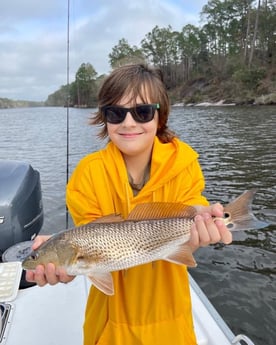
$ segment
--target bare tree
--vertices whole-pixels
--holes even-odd
[[[250,55],[249,60],[249,69],[252,65],[252,64],[254,53],[256,41],[258,29],[259,17],[261,4],[261,0],[258,0],[258,5],[255,20],[254,32],[252,40]]]

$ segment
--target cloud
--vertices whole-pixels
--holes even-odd
[[[44,100],[66,82],[67,5],[67,1],[50,0],[46,1],[28,0],[0,1],[0,96],[15,99]],[[188,1],[180,0],[171,1],[167,0],[122,0],[118,1],[102,0],[71,0],[70,13],[70,80],[73,80],[76,72],[81,63],[90,62],[99,75],[110,71],[108,55],[121,38],[125,38],[131,45],[140,45],[141,40],[157,25],[163,27],[172,26],[174,30],[180,30],[185,25],[189,23],[197,25],[202,5],[194,9]]]

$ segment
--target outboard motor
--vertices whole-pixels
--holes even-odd
[[[40,175],[38,171],[33,169],[29,164],[20,161],[4,160],[0,160],[0,257],[6,249],[19,242],[31,240],[36,234],[38,234],[43,224],[43,212],[42,197],[40,179]]]

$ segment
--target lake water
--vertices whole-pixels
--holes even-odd
[[[199,266],[190,270],[191,273],[235,334],[245,333],[258,345],[276,345],[276,219],[275,215],[276,201],[276,107],[210,107],[206,108],[193,107],[189,108],[173,108],[169,124],[174,129],[181,139],[187,142],[200,153],[200,160],[206,180],[206,195],[210,201],[226,203],[247,189],[254,188],[258,189],[254,204],[254,212],[261,218],[268,217],[273,224],[265,229],[235,233],[233,243],[229,246],[215,245],[199,249],[195,255]],[[42,186],[45,217],[42,233],[52,233],[65,228],[66,224],[64,197],[66,181],[66,108],[30,108],[28,109],[0,109],[0,158],[22,160],[28,162],[40,172]],[[93,110],[83,109],[70,109],[69,116],[70,133],[69,148],[69,174],[73,170],[79,160],[85,155],[105,145],[96,138],[97,128],[88,126],[88,118]]]

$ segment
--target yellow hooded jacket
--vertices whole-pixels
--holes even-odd
[[[114,296],[107,296],[94,287],[91,288],[87,303],[84,326],[84,345],[111,345],[149,345],[156,344],[161,345],[170,344],[195,345],[196,341],[193,326],[188,277],[186,266],[174,264],[164,261],[157,262],[143,265],[126,270],[112,273],[115,291]],[[67,187],[67,203],[69,210],[76,225],[84,224],[104,215],[119,213],[126,217],[136,204],[155,201],[180,202],[191,205],[208,205],[207,201],[201,194],[204,187],[204,179],[198,161],[198,154],[189,146],[176,138],[170,143],[162,144],[156,136],[154,143],[151,163],[150,178],[138,195],[134,196],[128,181],[128,176],[123,158],[117,147],[111,141],[103,150],[90,154],[81,160],[71,177]]]

